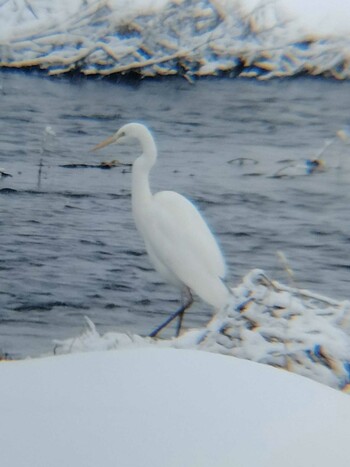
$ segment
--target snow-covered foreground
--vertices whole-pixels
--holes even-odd
[[[56,341],[55,353],[60,354],[133,348],[155,346],[164,348],[195,349],[237,357],[282,368],[346,392],[350,391],[350,342],[349,338],[350,306],[349,301],[337,301],[302,289],[285,286],[268,278],[263,270],[251,270],[244,278],[242,283],[232,290],[234,301],[231,307],[216,314],[206,326],[184,331],[178,338],[168,339],[153,339],[134,334],[115,332],[100,334],[91,320],[87,319],[88,327],[81,335],[61,341]]]
[[[0,368],[0,445],[1,465],[8,467],[106,467],[110,466],[135,467],[140,466],[165,467],[219,467],[328,466],[348,467],[350,460],[348,441],[350,437],[350,400],[346,395],[303,377],[264,365],[227,356],[192,350],[141,348],[135,349],[85,353],[14,362],[2,362]]]

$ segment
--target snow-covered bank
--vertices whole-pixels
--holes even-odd
[[[88,321],[88,329],[80,336],[57,343],[55,353],[65,353],[84,352],[95,350],[124,349],[154,346],[165,348],[170,347],[185,349],[196,349],[238,357],[282,368],[341,390],[348,393],[350,386],[350,348],[349,333],[350,303],[346,301],[340,302],[296,288],[288,287],[271,280],[261,270],[253,270],[246,276],[241,284],[233,290],[236,301],[230,310],[215,315],[206,327],[188,330],[178,338],[161,340],[115,332],[109,332],[101,336],[91,321]]]
[[[348,79],[350,75],[350,66],[347,58],[350,38],[336,33],[332,37],[307,34],[280,3],[261,2],[256,6],[249,8],[239,1],[209,0],[170,0],[126,2],[121,0],[80,0],[60,2],[58,7],[42,0],[22,1],[9,0],[0,4],[0,67],[19,68],[35,67],[46,71],[51,75],[73,72],[88,75],[106,75],[135,73],[142,77],[181,75],[190,80],[197,77],[227,74],[231,76],[256,77],[264,79],[305,74],[329,76],[339,79]]]
[[[350,404],[347,396],[310,380],[278,369],[221,355],[185,350],[140,348],[131,350],[89,353],[15,362],[3,362],[0,367],[0,436],[1,464],[7,467],[33,466],[38,467],[146,466],[192,467],[196,466],[241,467],[289,466],[348,467],[350,460],[350,454],[348,449]]]

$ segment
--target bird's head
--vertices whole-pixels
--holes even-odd
[[[123,126],[116,132],[110,137],[95,146],[93,149],[95,151],[114,143],[127,142],[133,139],[141,140],[143,135],[146,133],[149,133],[147,129],[144,125],[137,123],[130,123]]]

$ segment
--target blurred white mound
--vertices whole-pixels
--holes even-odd
[[[347,396],[328,387],[285,371],[232,357],[199,351],[152,348],[98,352],[2,363],[0,367],[0,427],[1,465],[5,467],[144,467],[312,467],[349,467],[350,404]]]
[[[349,301],[340,302],[303,290],[286,286],[271,280],[260,270],[253,270],[247,275],[239,286],[232,290],[236,301],[230,310],[215,315],[205,328],[187,330],[177,338],[165,340],[113,332],[100,335],[91,321],[87,319],[88,327],[82,335],[75,338],[56,342],[56,353],[64,353],[154,346],[190,349],[198,349],[242,358],[282,368],[317,381],[346,392],[350,390],[350,344],[349,333],[350,305]]]

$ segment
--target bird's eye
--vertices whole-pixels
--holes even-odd
[[[124,131],[120,133],[120,137],[125,137],[126,136]]]

